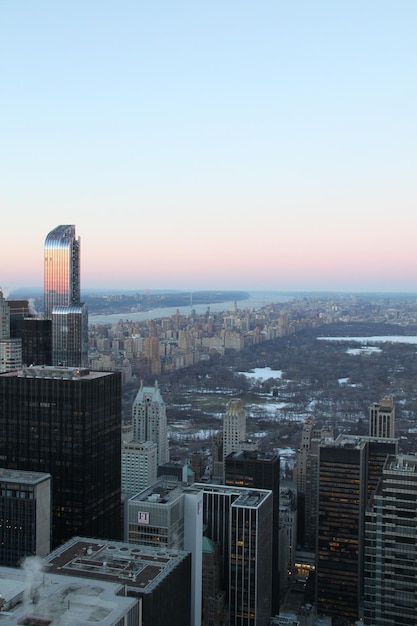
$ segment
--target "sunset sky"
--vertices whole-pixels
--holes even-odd
[[[82,243],[82,288],[299,290],[376,291],[417,291],[417,0],[327,0],[118,0],[1,0],[0,5],[0,286],[7,290],[43,284],[43,245],[47,233],[59,224],[75,224]]]

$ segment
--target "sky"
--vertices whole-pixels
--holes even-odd
[[[81,288],[166,289],[196,290],[201,289],[373,291],[417,292],[417,36],[417,2],[413,0],[351,0],[344,2],[313,0],[117,0],[0,0],[0,285],[4,290],[43,285],[43,245],[47,233],[59,224],[75,224],[81,243]]]

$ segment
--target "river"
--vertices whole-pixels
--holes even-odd
[[[183,315],[190,315],[193,309],[198,314],[204,314],[209,307],[211,312],[232,311],[235,305],[235,301],[191,305],[176,307],[166,307],[156,308],[149,311],[114,313],[106,315],[100,314],[89,314],[89,325],[104,324],[115,324],[121,320],[134,322],[169,317],[175,314],[177,310]],[[272,302],[277,303],[286,303],[295,298],[295,296],[270,292],[266,294],[258,293],[254,293],[249,299],[237,301],[236,305],[239,310],[250,308],[253,309],[258,309]]]

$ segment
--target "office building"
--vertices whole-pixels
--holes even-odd
[[[280,483],[280,459],[278,455],[270,453],[265,453],[258,451],[249,451],[241,450],[230,454],[225,458],[225,484],[229,486],[233,485],[243,487],[271,490],[273,502],[272,569],[272,598],[271,615],[279,612],[280,598],[279,553]]]
[[[297,495],[295,483],[291,481],[281,481],[280,487],[279,516],[279,574],[280,589],[281,593],[285,593],[292,578],[295,572],[295,553],[297,542]]]
[[[88,316],[86,306],[80,302],[80,240],[76,238],[74,225],[60,225],[50,232],[45,239],[44,252],[44,318],[52,320],[52,364],[67,367],[88,367]]]
[[[220,579],[228,600],[228,624],[235,626],[246,624],[250,626],[269,626],[272,588],[271,576],[272,560],[272,527],[273,499],[271,490],[251,489],[241,487],[195,483],[192,488],[202,489],[204,500],[204,515],[205,535],[215,544],[219,546],[223,568]]]
[[[385,396],[379,401],[372,404],[369,410],[369,434],[372,437],[387,438],[395,438],[395,408],[393,398],[389,396]]]
[[[0,468],[0,565],[17,567],[24,557],[33,556],[45,557],[50,551],[51,547],[51,474],[7,469]]]
[[[0,339],[6,339],[10,337],[10,310],[8,302],[4,299],[3,292],[0,287]]]
[[[188,550],[162,550],[158,547],[132,545],[127,543],[101,540],[95,538],[75,537],[53,552],[46,560],[46,569],[48,573],[59,575],[63,578],[74,575],[84,584],[94,581],[98,589],[105,583],[118,583],[120,597],[138,600],[141,606],[141,613],[131,625],[169,626],[191,626],[191,556]],[[103,609],[109,611],[116,605],[103,602]],[[94,620],[91,616],[87,622],[99,621],[101,614],[97,613]],[[106,615],[104,611],[100,620],[107,625]],[[127,622],[119,621],[118,626]],[[79,623],[77,620],[69,623]]]
[[[157,478],[157,445],[152,442],[148,441],[143,443],[129,442],[123,442],[121,456],[122,468],[122,472],[121,476],[123,493],[132,495],[142,491],[156,482]]]
[[[406,625],[415,623],[416,613],[417,581],[417,456],[397,455],[388,456],[382,472],[382,477],[366,511],[365,522],[364,600],[364,622],[376,626]]]
[[[88,367],[88,313],[86,305],[81,304],[75,305],[64,307],[57,306],[53,308],[52,315],[52,364],[67,367]]]
[[[20,339],[12,338],[0,339],[0,374],[8,372],[12,372],[18,370],[22,364],[22,343]]]
[[[272,492],[263,493],[252,490],[248,493],[240,496],[231,504],[231,527],[230,546],[231,552],[229,586],[229,624],[237,626],[245,623],[253,626],[268,626],[271,614],[271,570],[272,536],[271,529],[272,507]]]
[[[228,404],[226,412],[223,419],[223,462],[228,455],[233,452],[241,449],[241,443],[246,440],[246,413],[243,408],[242,400],[230,400]]]
[[[140,388],[133,403],[132,409],[133,441],[138,442],[143,442],[150,441],[156,443],[158,450],[158,455],[157,459],[158,465],[165,463],[169,461],[168,433],[167,427],[166,406],[161,395],[157,382],[156,381],[154,387],[148,387],[141,384]]]
[[[80,239],[76,238],[75,225],[59,225],[46,236],[44,247],[44,318],[52,319],[53,308],[57,306],[69,306],[80,303]]]
[[[363,546],[364,514],[367,498],[367,443],[358,438],[347,437],[340,435],[334,442],[321,446],[319,452],[318,514],[316,559],[316,603],[318,612],[336,618],[344,618],[353,622],[361,617],[361,610],[363,575]]]
[[[11,336],[21,340],[22,348],[22,365],[28,366],[33,365],[52,365],[52,321],[44,319],[32,317],[18,318],[11,325]]]
[[[51,473],[52,479],[53,545],[58,545],[74,535],[82,535],[120,539],[121,458],[121,387],[120,374],[91,372],[77,368],[60,368],[42,366],[23,368],[17,372],[0,375],[0,457],[3,468]]]
[[[10,310],[8,302],[4,298],[2,290],[0,288],[0,374],[3,373],[13,371],[21,367],[22,361],[22,345],[20,339],[11,338],[10,331]]]
[[[313,550],[315,549],[317,522],[318,465],[318,458],[319,446],[327,441],[333,440],[333,430],[316,424],[313,419],[309,418],[304,423],[302,432],[301,445],[296,457],[296,463],[294,469],[294,477],[297,487],[297,521],[298,525],[297,538],[300,545]]]
[[[191,567],[191,626],[200,626],[201,622],[202,582],[202,550],[203,528],[203,495],[200,489],[194,489],[186,485],[168,482],[160,478],[154,485],[142,492],[128,499],[125,520],[125,539],[131,544],[145,545],[158,547],[161,553],[169,549],[187,550],[192,554]]]
[[[202,611],[201,626],[212,626],[215,624],[225,624],[227,619],[227,600],[225,591],[222,585],[221,576],[222,569],[221,562],[221,554],[219,545],[215,543],[204,535],[202,547],[203,551],[202,568]]]

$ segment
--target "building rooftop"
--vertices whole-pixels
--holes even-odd
[[[93,622],[107,626],[112,626],[122,622],[131,609],[142,600],[122,595],[123,586],[114,582],[104,581],[84,580],[76,576],[65,577],[46,571],[42,564],[42,560],[31,556],[24,563],[22,568],[0,567],[0,584],[2,604],[0,619],[2,625],[50,626],[66,626]]]
[[[253,450],[241,450],[230,453],[226,458],[226,460],[230,459],[237,460],[244,460],[267,461],[272,461],[279,458],[278,455],[271,452],[263,452],[259,450],[255,449]]]
[[[75,576],[91,578],[95,580],[117,582],[126,586],[137,593],[144,594],[151,592],[172,569],[176,567],[183,559],[188,557],[189,553],[185,551],[110,541],[98,541],[94,539],[75,537],[51,553],[45,560],[48,571]]]
[[[184,492],[188,487],[188,485],[174,481],[168,481],[164,478],[160,478],[159,480],[149,487],[129,498],[130,502],[145,502],[163,504],[170,504],[177,500]]]
[[[86,368],[82,368],[40,365],[42,366],[32,366],[24,367],[16,371],[3,374],[3,376],[16,376],[20,378],[37,378],[52,379],[75,380],[90,380],[112,375],[112,372],[92,371]]]
[[[31,484],[35,485],[51,478],[51,475],[48,473],[40,472],[36,472],[21,470],[0,468],[0,482],[17,482],[23,484]]]

